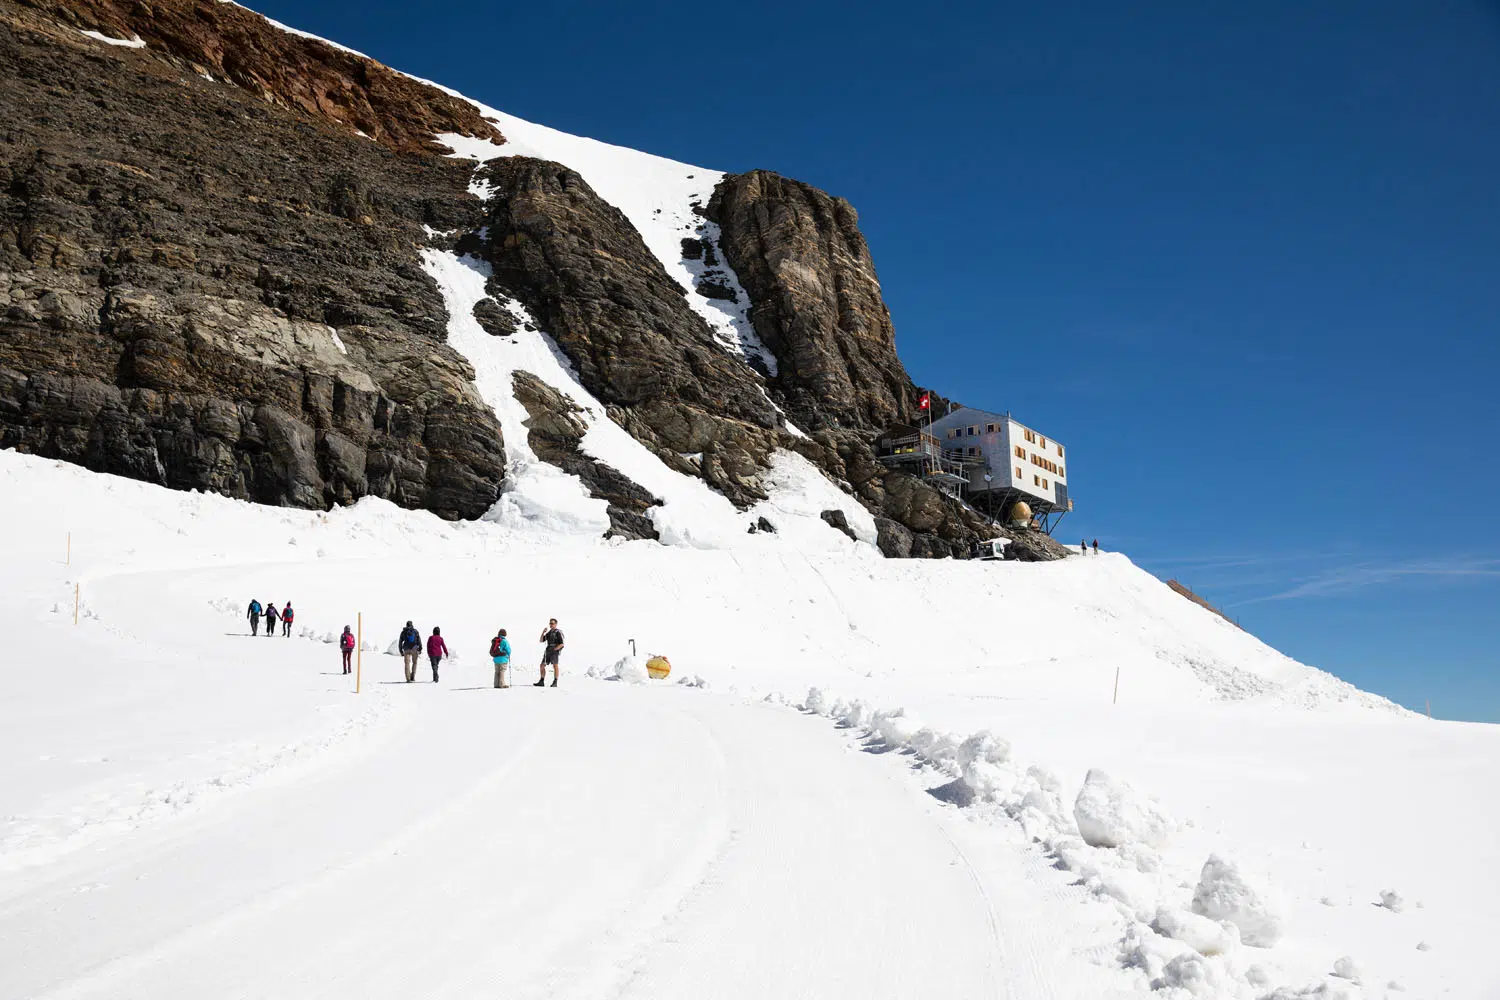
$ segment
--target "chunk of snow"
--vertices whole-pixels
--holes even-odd
[[[1152,925],[1154,929],[1165,936],[1182,942],[1202,955],[1209,956],[1229,953],[1237,949],[1240,943],[1240,937],[1237,929],[1233,924],[1216,921],[1186,910],[1163,908],[1158,910]]]
[[[144,48],[147,43],[135,34],[129,39],[112,38],[94,30],[82,30],[81,34],[95,40],[109,45],[126,48],[137,49]]]
[[[1175,828],[1175,823],[1158,803],[1100,769],[1090,769],[1074,805],[1074,815],[1080,833],[1086,842],[1094,846],[1116,848],[1126,844],[1139,843],[1154,847],[1163,845]]]
[[[1192,912],[1217,920],[1227,921],[1237,927],[1243,943],[1257,947],[1273,947],[1284,935],[1285,907],[1280,895],[1269,887],[1250,878],[1232,861],[1211,855],[1204,865],[1192,901]]]
[[[1350,956],[1342,956],[1333,963],[1333,975],[1337,977],[1357,983],[1361,981],[1361,972],[1355,960]]]
[[[612,669],[612,677],[617,680],[632,684],[645,684],[649,679],[649,674],[643,658],[634,654],[627,654],[614,663]]]
[[[1380,899],[1379,905],[1393,912],[1398,913],[1402,912],[1405,908],[1406,902],[1404,898],[1399,892],[1392,890],[1384,890],[1379,893]]]

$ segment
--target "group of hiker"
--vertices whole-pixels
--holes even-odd
[[[1080,545],[1082,554],[1087,555],[1089,552],[1089,542],[1086,540],[1081,540]],[[1092,544],[1093,551],[1095,555],[1098,555],[1099,545],[1097,538],[1094,538]]]
[[[424,648],[430,664],[433,683],[439,683],[439,667],[442,660],[451,655],[439,627],[434,627],[424,643],[420,632],[409,619],[397,639],[397,651],[402,656],[405,682],[415,682],[418,665]],[[533,686],[540,687],[547,686],[547,668],[552,667],[551,687],[557,688],[561,654],[566,642],[555,617],[540,634],[539,641],[544,645],[539,679]],[[252,600],[247,610],[252,635],[257,635],[263,617],[267,636],[273,634],[277,619],[283,623],[283,635],[289,636],[295,612],[289,602],[278,612],[274,604],[261,605],[258,600]],[[489,653],[494,669],[494,688],[509,688],[509,670],[512,652],[506,628],[500,628],[490,643]],[[352,658],[357,641],[351,626],[345,625],[338,641],[344,675],[352,673]]]
[[[277,622],[281,623],[283,636],[289,638],[295,617],[295,612],[291,602],[287,602],[279,612],[274,603],[269,602],[263,607],[258,600],[252,599],[248,607],[247,614],[253,636],[258,634],[262,617],[265,625],[265,635],[270,636],[275,635]]]

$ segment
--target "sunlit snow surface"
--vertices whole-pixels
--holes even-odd
[[[0,516],[8,527],[0,626],[11,639],[0,690],[0,997],[606,996],[632,997],[903,996],[1346,998],[1500,996],[1500,972],[1489,947],[1500,927],[1500,728],[1423,720],[1287,658],[1169,591],[1118,553],[1041,565],[880,560],[868,516],[797,455],[778,453],[764,479],[771,499],[747,513],[664,466],[609,420],[519,303],[501,302],[522,324],[511,338],[490,337],[471,319],[485,265],[434,249],[423,256],[450,309],[449,342],[469,359],[506,435],[508,490],[486,520],[455,524],[372,499],[322,515],[172,491],[0,451]],[[678,246],[719,175],[531,125],[489,110],[511,142],[495,151],[448,139],[463,156],[524,153],[563,161],[627,214],[676,281],[692,286]],[[586,410],[585,447],[667,501],[652,514],[668,544],[604,542],[604,504],[530,453],[509,378],[529,370]],[[439,684],[404,685],[387,647],[404,620],[441,628],[455,654]],[[531,689],[540,625],[557,616],[568,637],[562,690]],[[250,597],[299,608],[293,638],[249,638],[242,615]],[[331,641],[344,624],[363,623],[363,693],[352,696]],[[754,356],[744,319],[689,295],[729,351]],[[513,691],[494,692],[485,649],[500,625],[516,647]],[[606,678],[660,651],[675,668],[667,682],[609,683]],[[816,518],[843,501],[859,544]],[[775,536],[744,531],[762,513],[782,528]]]

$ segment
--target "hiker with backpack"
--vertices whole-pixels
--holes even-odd
[[[406,683],[414,683],[418,659],[421,655],[422,643],[420,634],[409,619],[402,631],[398,640],[398,650],[402,656]]]
[[[258,635],[259,624],[263,609],[259,601],[252,598],[247,610],[247,614],[252,630],[252,636]]]
[[[279,615],[273,603],[268,603],[264,611],[265,627],[265,634],[269,637],[274,636]]]
[[[339,639],[339,647],[341,652],[343,671],[345,675],[352,673],[351,659],[357,642],[350,626],[346,625]]]
[[[450,654],[441,635],[440,628],[435,627],[427,641],[427,651],[431,666],[433,683],[439,683],[439,664],[442,658]]]
[[[533,686],[541,687],[546,686],[546,673],[549,663],[553,668],[552,687],[558,687],[558,679],[560,654],[564,647],[563,633],[557,628],[557,619],[550,619],[548,628],[543,631],[539,639],[545,646],[540,668],[540,679]]]
[[[494,688],[506,688],[510,686],[508,678],[508,669],[512,651],[507,636],[507,629],[501,628],[492,640],[490,647],[490,654],[495,669],[494,676]]]
[[[283,628],[282,636],[290,637],[295,614],[291,602],[287,602],[284,606],[281,612],[281,620]]]

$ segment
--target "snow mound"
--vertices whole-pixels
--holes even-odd
[[[1081,836],[1090,846],[1116,848],[1132,844],[1144,844],[1151,847],[1161,847],[1175,829],[1175,823],[1158,803],[1100,769],[1091,769],[1074,804],[1074,816]]]
[[[1285,930],[1285,905],[1279,894],[1269,887],[1250,878],[1232,861],[1211,855],[1204,865],[1192,901],[1192,912],[1217,920],[1226,921],[1237,928],[1244,943],[1258,947],[1273,947],[1282,937]]]
[[[1237,928],[1231,923],[1216,921],[1186,910],[1163,908],[1158,910],[1152,927],[1162,935],[1181,942],[1205,957],[1234,952],[1240,946],[1240,936]]]

